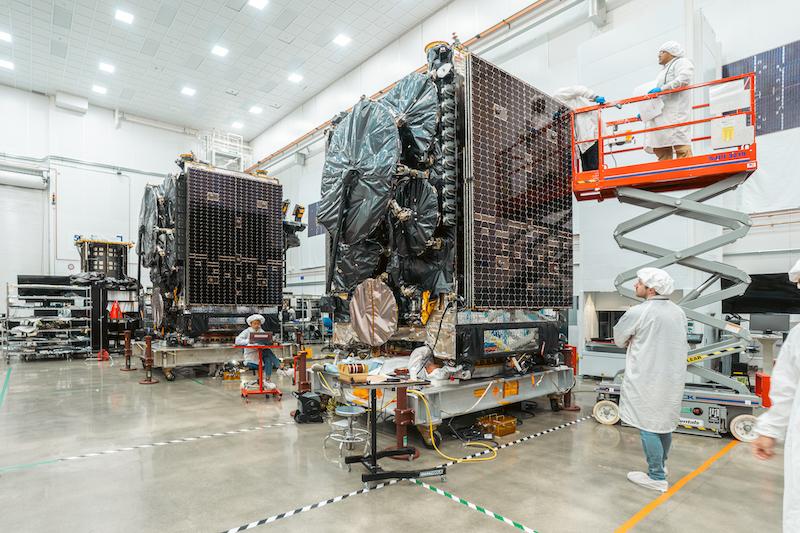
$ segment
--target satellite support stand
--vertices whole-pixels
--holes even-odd
[[[704,379],[730,388],[744,394],[750,393],[746,386],[734,379],[701,366],[696,363],[742,352],[752,339],[748,329],[701,312],[700,308],[744,293],[750,282],[750,277],[742,270],[720,262],[698,257],[737,241],[747,234],[752,224],[748,214],[702,203],[736,188],[746,180],[750,173],[743,172],[714,183],[682,197],[628,187],[620,187],[616,192],[620,202],[651,210],[618,225],[613,235],[621,249],[637,252],[655,258],[650,262],[622,273],[615,280],[615,286],[621,295],[638,300],[633,290],[622,286],[637,277],[636,271],[644,267],[663,268],[676,264],[708,274],[706,281],[684,296],[678,303],[688,318],[731,334],[730,338],[690,350],[686,359],[689,372]],[[670,216],[679,216],[723,227],[729,230],[721,235],[681,250],[672,250],[630,238],[627,234]],[[723,278],[735,282],[731,287],[706,293],[712,285]]]

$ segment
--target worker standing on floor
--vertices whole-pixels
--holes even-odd
[[[800,462],[800,433],[800,395],[798,391],[800,387],[800,325],[793,327],[783,344],[771,377],[771,386],[769,396],[772,402],[772,407],[758,418],[755,431],[759,436],[752,444],[753,453],[757,459],[769,459],[773,457],[776,440],[785,439],[784,454],[784,490],[783,513],[783,532],[800,531]],[[800,261],[789,271],[789,279],[800,288]]]
[[[629,309],[614,327],[614,339],[617,346],[627,348],[624,376],[620,401],[620,417],[626,423],[640,430],[641,439],[648,466],[648,472],[634,471],[628,473],[628,479],[641,486],[662,492],[667,490],[666,462],[671,444],[671,437],[679,422],[686,372],[687,341],[686,316],[681,308],[669,300],[668,296],[673,292],[674,282],[667,272],[654,268],[643,268],[637,272],[638,279],[635,286],[636,295],[646,301]]]
[[[595,139],[595,142],[586,142],[578,144],[582,171],[597,170],[599,158],[598,147],[598,111],[576,114],[574,118],[576,140],[580,141],[584,140]],[[552,96],[573,110],[597,104],[604,104],[606,100],[587,87],[578,85],[559,88]]]
[[[694,65],[685,55],[683,47],[675,41],[668,41],[659,48],[658,62],[663,67],[656,80],[656,86],[647,93],[653,94],[688,86],[693,82]],[[692,157],[691,142],[691,126],[679,126],[647,133],[645,139],[645,150],[656,155],[659,160],[668,160],[674,157],[678,159]],[[692,112],[692,91],[680,91],[675,93],[659,96],[664,105],[661,113],[645,123],[645,128],[652,128],[683,123],[691,120]]]

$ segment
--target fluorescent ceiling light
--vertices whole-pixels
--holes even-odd
[[[342,34],[338,34],[333,40],[334,43],[340,46],[345,46],[349,44],[352,40],[349,36]]]
[[[303,76],[299,74],[295,73],[291,73],[288,77],[288,81],[295,83],[298,83],[303,80]]]
[[[188,96],[193,96],[196,94],[196,90],[193,88],[186,86],[184,86],[181,90],[181,94]]]
[[[10,34],[6,32],[2,31],[0,31],[0,41],[8,42],[8,43],[12,42],[12,38]]]
[[[0,60],[0,68],[2,68],[10,70],[14,70],[14,63],[10,61],[4,60]]]
[[[229,50],[228,49],[218,45],[215,45],[212,49],[211,53],[220,57],[224,57],[228,54]]]
[[[263,110],[261,107],[257,106],[252,106],[249,110],[249,112],[255,114],[259,114],[263,112]]]
[[[94,92],[100,94],[105,94],[108,92],[107,91],[106,87],[101,86],[97,85],[93,85],[92,90]]]
[[[110,73],[114,73],[115,69],[114,65],[108,63],[100,62],[99,65],[99,69],[104,72]]]
[[[263,10],[268,3],[268,0],[249,0],[248,3],[251,6],[256,8],[260,10]]]
[[[124,23],[128,24],[132,24],[134,19],[134,15],[123,10],[117,9],[115,13],[115,19]]]
[[[236,121],[231,124],[231,125],[232,128],[237,129],[241,129],[243,126],[242,122]]]

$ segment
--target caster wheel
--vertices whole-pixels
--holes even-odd
[[[429,433],[424,433],[423,438],[423,443],[427,449],[435,449],[434,446],[434,442],[436,447],[439,447],[442,443],[442,435],[438,430],[434,430],[433,435],[434,441],[432,443],[430,440]]]
[[[557,412],[561,410],[562,409],[559,400],[551,397],[550,401],[550,405],[551,409],[553,412]]]
[[[741,414],[732,419],[729,425],[729,431],[734,438],[742,442],[749,443],[755,441],[759,435],[755,433],[754,429],[756,422],[756,417],[749,414]]]
[[[446,476],[441,476],[440,481],[444,483],[444,482],[448,481],[447,480]]]
[[[175,381],[176,377],[174,373],[170,372],[168,373],[166,373],[165,376],[166,380],[171,382],[174,381]]]
[[[600,423],[606,425],[614,425],[620,421],[619,405],[613,401],[607,400],[601,400],[595,404],[592,414],[595,419]]]

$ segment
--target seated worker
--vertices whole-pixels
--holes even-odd
[[[262,356],[264,374],[265,389],[270,390],[275,388],[274,384],[270,382],[273,369],[283,368],[281,362],[270,349],[262,349]],[[250,333],[265,332],[260,328],[264,321],[264,317],[258,313],[247,317],[247,323],[250,325],[238,335],[235,342],[236,346],[245,346],[250,344]],[[245,366],[253,370],[258,370],[258,349],[244,349],[243,352]]]

